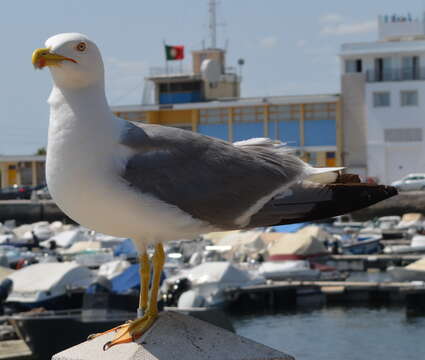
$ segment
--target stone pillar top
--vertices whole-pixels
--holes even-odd
[[[52,360],[165,360],[197,360],[201,359],[218,360],[295,360],[291,356],[240,336],[228,331],[189,316],[173,312],[165,312],[160,314],[159,318],[149,331],[134,343],[123,344],[115,346],[104,352],[102,346],[114,336],[111,332],[63,351],[53,356]]]

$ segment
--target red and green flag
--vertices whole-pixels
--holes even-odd
[[[180,45],[179,46],[175,46],[165,45],[166,60],[182,60],[184,57],[184,46]]]

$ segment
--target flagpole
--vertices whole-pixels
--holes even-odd
[[[169,75],[168,70],[168,61],[167,57],[166,44],[165,40],[163,40],[163,44],[165,53],[166,57],[165,55],[165,61],[166,73],[167,77]]]
[[[165,55],[165,59],[166,68],[167,84],[167,97],[169,97],[171,85],[170,82],[169,72],[168,65],[168,57],[166,43],[164,38],[163,43],[166,57]]]

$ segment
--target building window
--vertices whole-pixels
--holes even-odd
[[[163,83],[159,84],[159,89],[160,93],[167,93],[184,92],[201,91],[202,86],[200,81],[192,81],[190,82],[175,82]]]
[[[384,136],[385,142],[421,142],[422,140],[422,129],[420,128],[398,128],[394,129],[384,129]]]
[[[376,107],[386,107],[390,106],[390,93],[388,92],[374,92],[373,95],[373,106]]]
[[[234,122],[263,122],[264,120],[264,107],[260,106],[252,106],[248,107],[234,108],[233,113],[233,118]]]
[[[345,65],[345,72],[348,73],[361,73],[362,71],[362,60],[360,59],[349,59],[351,60],[346,60]]]
[[[304,104],[304,112],[305,120],[336,120],[336,103],[317,103],[313,104]]]
[[[391,58],[387,57],[383,58],[376,58],[375,61],[375,81],[391,81],[392,79],[391,62]]]
[[[417,56],[406,56],[402,58],[402,69],[401,74],[402,80],[418,80],[419,78],[419,57]]]
[[[209,109],[201,109],[200,112],[200,123],[203,124],[208,124],[227,123],[228,119],[229,110],[226,108],[213,108]]]
[[[300,120],[301,116],[301,106],[297,104],[289,105],[274,105],[270,106],[269,115],[270,113],[270,119],[271,121],[294,120]]]
[[[418,93],[415,89],[415,91],[401,91],[400,99],[401,101],[401,106],[417,106],[418,104]]]

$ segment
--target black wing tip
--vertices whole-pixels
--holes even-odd
[[[363,208],[397,195],[398,191],[394,186],[383,185],[360,183],[356,183],[354,184],[335,184],[329,185],[333,191],[333,200],[338,203],[342,203],[346,201],[351,203],[354,208],[357,208],[351,211]]]
[[[299,216],[289,219],[281,219],[276,225],[287,224],[310,221],[315,221],[333,217],[360,210],[397,195],[398,191],[394,186],[360,183],[336,183],[323,186],[331,191],[331,197],[328,201],[318,202],[309,210],[303,214],[296,214]]]

